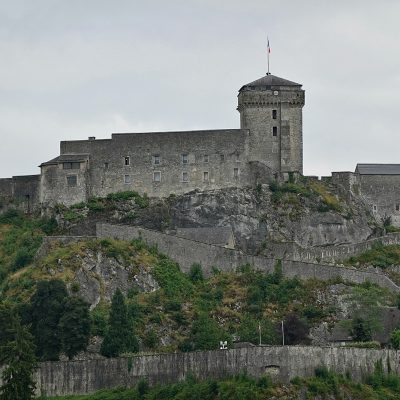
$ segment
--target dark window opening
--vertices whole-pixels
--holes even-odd
[[[275,125],[273,128],[273,136],[275,136],[276,138],[278,131],[278,129]]]
[[[220,154],[220,158],[221,162],[224,162],[225,158],[225,155],[224,154]]]
[[[396,204],[396,211],[400,211],[400,204]]]
[[[109,164],[110,163],[106,162],[104,164],[104,169],[107,170],[108,170],[109,166]]]
[[[80,169],[80,162],[66,162],[64,163],[63,164],[63,169]]]
[[[130,158],[131,157],[128,156],[124,157],[124,164],[125,166],[129,166],[130,164]]]
[[[272,117],[273,119],[277,119],[277,110],[272,110]]]
[[[77,176],[75,175],[69,175],[71,176],[67,176],[67,185],[70,187],[76,187],[77,185]]]
[[[182,164],[188,164],[188,154],[182,154],[181,158],[182,160]]]

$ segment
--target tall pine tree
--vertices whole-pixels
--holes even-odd
[[[30,315],[31,321],[26,321],[31,323],[31,329],[34,336],[37,349],[37,355],[43,360],[58,360],[61,349],[61,340],[58,326],[64,310],[65,301],[68,296],[67,290],[64,282],[57,280],[51,280],[49,281],[42,281],[38,282],[37,289],[31,300],[31,311]]]
[[[101,347],[101,354],[107,357],[115,357],[125,352],[138,352],[138,342],[129,323],[125,301],[124,297],[121,291],[117,289],[113,296],[112,301],[109,319],[108,328]]]
[[[8,306],[4,305],[0,305],[0,312],[1,330],[2,334],[0,338],[0,364],[5,364],[6,366],[2,373],[3,384],[0,388],[0,400],[29,400],[34,398],[35,386],[36,386],[32,376],[36,366],[36,360],[34,350],[33,338],[27,327],[22,326],[19,319],[14,311]],[[3,318],[8,315],[7,319]]]
[[[85,350],[89,342],[90,330],[90,324],[89,305],[82,298],[76,297],[70,297],[66,299],[62,316],[59,323],[59,328],[62,350],[71,360],[78,352]]]

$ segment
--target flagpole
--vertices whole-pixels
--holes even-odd
[[[271,74],[270,73],[270,50],[269,39],[267,35],[267,60],[268,68],[267,75]]]

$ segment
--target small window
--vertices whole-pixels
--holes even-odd
[[[131,182],[131,176],[129,175],[124,175],[124,184],[130,184]]]
[[[395,211],[400,211],[400,204],[396,204],[395,209],[397,210]]]
[[[110,163],[106,162],[104,164],[104,169],[107,170],[109,169],[109,164]]]
[[[224,154],[220,154],[220,161],[223,162],[225,161],[225,155]]]
[[[239,169],[238,168],[234,168],[234,177],[236,180],[239,176]]]
[[[278,132],[278,130],[277,126],[273,126],[273,136],[276,137]]]
[[[209,180],[209,173],[210,172],[207,171],[203,172],[203,180],[204,182],[208,182]]]
[[[67,162],[63,163],[63,169],[80,169],[80,163],[78,162]]]
[[[205,154],[203,158],[204,163],[208,163],[209,161],[209,155],[207,154]]]
[[[182,182],[188,182],[189,180],[188,172],[183,172],[182,175]]]
[[[67,176],[67,185],[70,187],[76,187],[77,185],[77,176],[75,175],[71,175]]]
[[[124,157],[124,164],[125,166],[129,166],[130,164],[130,158],[131,157],[128,156]]]
[[[154,155],[153,158],[153,164],[155,165],[159,165],[161,164],[161,160],[160,155]]]
[[[272,110],[272,117],[273,119],[277,119],[277,110]]]
[[[161,173],[160,171],[156,171],[154,172],[153,173],[153,181],[156,182],[161,182]]]
[[[188,154],[182,154],[182,164],[188,164]]]
[[[377,211],[377,205],[373,205],[373,211]]]

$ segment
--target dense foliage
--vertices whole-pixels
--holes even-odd
[[[36,252],[40,245],[45,234],[50,234],[56,230],[57,224],[54,219],[27,217],[20,212],[12,209],[0,215],[0,284],[10,274],[22,268],[31,263]]]
[[[4,303],[0,303],[0,365],[6,365],[2,372],[3,385],[0,388],[0,400],[29,400],[34,397],[35,385],[32,375],[36,367],[36,360],[34,350],[33,338],[27,327],[22,325],[16,312],[11,305]]]

